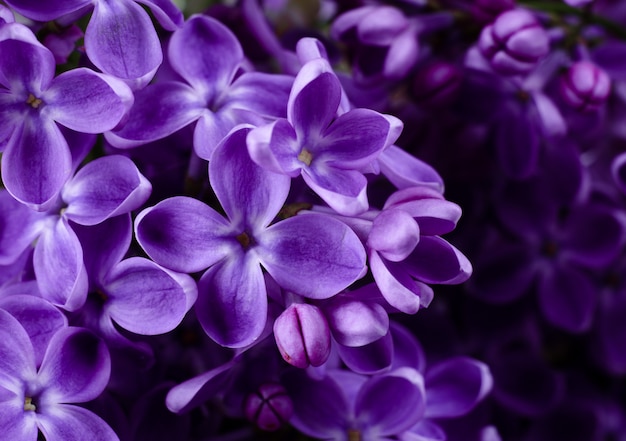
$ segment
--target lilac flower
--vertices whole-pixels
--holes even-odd
[[[5,187],[16,199],[41,211],[48,209],[55,203],[58,193],[72,173],[72,159],[67,141],[60,130],[58,124],[79,132],[90,133],[102,133],[115,127],[124,115],[133,96],[126,85],[115,79],[84,68],[73,69],[54,78],[55,63],[52,53],[46,48],[22,25],[8,24],[3,27],[0,37],[0,50],[4,55],[0,61],[0,98],[2,105],[0,116],[0,148],[4,149],[2,157],[2,177]]]
[[[183,15],[171,0],[116,0],[112,1],[102,0],[51,0],[43,3],[35,0],[9,0],[8,4],[21,14],[34,20],[43,21],[55,20],[67,14],[82,13],[93,7],[93,11],[85,33],[85,46],[88,57],[94,65],[104,72],[138,86],[147,83],[152,77],[162,61],[161,45],[155,29],[148,14],[137,2],[148,7],[162,26],[171,32],[183,24]]]
[[[286,176],[267,171],[256,165],[248,156],[245,139],[251,128],[239,128],[232,132],[217,149],[209,165],[209,174],[211,185],[226,214],[226,218],[199,201],[184,197],[170,198],[139,214],[136,224],[137,239],[148,255],[158,263],[177,271],[194,272],[209,268],[199,281],[199,296],[196,308],[197,317],[207,333],[220,344],[235,347],[247,346],[258,338],[266,323],[267,307],[266,290],[261,269],[261,264],[281,287],[310,298],[326,298],[334,295],[362,276],[365,266],[364,250],[355,234],[342,223],[324,215],[297,216],[269,225],[284,203],[290,186],[290,179]],[[307,274],[308,283],[302,283],[302,274]]]
[[[580,61],[572,65],[562,79],[560,88],[562,97],[567,104],[582,112],[589,112],[598,110],[606,101],[610,92],[611,83],[608,75],[599,66],[587,61]]]
[[[143,144],[163,138],[196,121],[194,132],[194,149],[201,158],[210,159],[212,152],[225,135],[236,125],[242,123],[262,124],[285,113],[285,104],[292,77],[254,72],[241,73],[244,58],[240,44],[230,30],[216,20],[206,16],[197,15],[189,19],[182,28],[173,33],[168,46],[168,57],[172,68],[182,80],[158,82],[137,93],[135,103],[126,122],[122,127],[107,135],[107,140],[116,147],[125,148]]]
[[[60,330],[51,338],[41,364],[37,365],[35,358],[35,351],[27,333],[17,320],[6,311],[0,310],[1,335],[0,344],[0,427],[5,438],[29,441],[36,441],[39,429],[48,441],[68,441],[90,439],[117,441],[118,437],[104,421],[90,411],[72,404],[90,401],[100,395],[108,383],[110,371],[110,360],[106,345],[85,329],[68,327]]]
[[[290,398],[282,385],[278,383],[265,383],[259,387],[257,392],[248,396],[244,405],[244,411],[247,418],[263,430],[270,431],[277,430],[282,424],[290,419],[293,413],[293,405]]]
[[[399,135],[402,124],[397,118],[367,109],[356,109],[337,115],[342,95],[341,85],[325,59],[314,59],[303,66],[295,80],[289,98],[287,119],[280,119],[271,124],[252,130],[248,138],[248,148],[251,156],[257,163],[271,171],[293,177],[301,175],[306,183],[330,206],[339,213],[350,215],[365,211],[368,207],[366,192],[367,181],[360,170],[377,158],[385,147],[389,146]]]

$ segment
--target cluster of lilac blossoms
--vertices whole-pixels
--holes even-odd
[[[4,0],[0,12],[0,438],[29,441],[139,441],[180,440],[493,441],[626,440],[626,297],[623,280],[626,224],[625,83],[626,13],[611,0],[523,2],[511,0],[388,0],[337,1],[242,0],[235,2],[152,0]]]

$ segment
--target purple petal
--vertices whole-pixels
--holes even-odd
[[[341,345],[353,347],[363,346],[367,344],[371,343],[387,334],[389,327],[389,318],[387,313],[382,306],[376,303],[341,298],[337,296],[324,306],[324,311],[334,339]]]
[[[389,331],[386,335],[373,342],[363,346],[353,347],[337,345],[337,349],[340,357],[349,369],[357,373],[372,375],[389,370],[392,362],[394,349],[391,334]]]
[[[331,31],[332,37],[338,40],[341,40],[347,32],[358,26],[368,15],[378,10],[378,8],[371,6],[363,6],[365,7],[354,8],[342,14],[333,21]]]
[[[327,72],[322,72],[299,91],[293,100],[292,107],[288,107],[289,119],[298,134],[298,138],[305,144],[310,140],[314,143],[318,139],[319,135],[325,131],[335,117],[341,98],[341,86],[338,79],[334,74]],[[302,67],[304,71],[310,64],[319,61],[315,60]],[[296,83],[301,78],[301,74],[299,74]],[[306,71],[304,75],[309,75]],[[294,93],[292,90],[292,97]]]
[[[204,270],[220,260],[239,244],[225,237],[231,233],[231,228],[222,216],[205,204],[195,199],[184,197],[174,197],[163,201],[156,205],[141,212],[137,217],[135,226],[137,240],[150,257],[158,263],[176,271],[189,273]]]
[[[263,73],[261,72],[246,72],[235,80],[224,97],[226,101],[222,103],[223,108],[233,107],[247,109],[251,110],[261,115],[279,118],[285,118],[287,110],[286,105],[293,80],[293,76]]]
[[[220,345],[231,347],[246,347],[258,339],[264,329],[267,319],[268,300],[263,275],[257,259],[251,252],[236,257],[232,257],[212,267],[203,276],[198,284],[199,295],[196,307],[196,313],[199,321],[207,334]]]
[[[36,209],[43,211],[56,201],[57,196],[62,187],[71,174],[72,160],[67,143],[56,124],[50,119],[32,116],[24,120],[23,128],[15,132],[2,156],[1,173],[4,185],[14,198]]]
[[[396,209],[389,209],[381,212],[374,220],[367,241],[367,246],[377,251],[385,259],[397,262],[405,259],[413,250],[419,241],[420,235],[420,228],[411,215],[402,210]]]
[[[420,54],[419,40],[414,29],[408,28],[392,42],[386,55],[383,70],[385,77],[392,79],[401,79],[406,76],[416,63]]]
[[[56,305],[70,311],[74,311],[82,306],[86,300],[88,284],[86,270],[84,266],[82,248],[76,235],[70,227],[66,219],[59,219],[42,233],[34,250],[33,263],[38,285],[42,296]]]
[[[100,284],[108,272],[112,269],[114,265],[121,261],[127,252],[131,242],[132,234],[132,221],[129,213],[111,218],[95,226],[86,227],[79,225],[73,225],[73,229],[80,241],[83,251],[83,260],[91,283]]]
[[[215,19],[201,15],[197,15],[190,18],[183,27],[174,33],[169,44],[168,53],[170,62],[175,71],[179,74],[199,93],[210,103],[219,92],[225,90],[231,83],[238,67],[243,61],[243,52],[238,40],[229,29]],[[208,46],[212,50],[205,50]]]
[[[184,22],[184,18],[183,14],[176,4],[169,0],[135,0],[139,3],[146,5],[151,11],[157,20],[163,28],[169,31],[173,31],[182,26]]]
[[[151,85],[136,93],[134,103],[129,115],[121,129],[106,134],[107,140],[113,145],[120,148],[131,147],[161,139],[190,124],[201,116],[206,111],[204,102],[193,89],[183,83],[173,82],[165,82]]]
[[[276,173],[286,174],[292,178],[298,176],[304,164],[297,158],[301,148],[294,130],[287,120],[283,119],[279,119],[273,123],[252,129],[249,133],[246,139],[249,153],[252,159],[259,165],[266,169]]]
[[[342,170],[330,167],[323,164],[318,166],[313,169],[305,170],[302,175],[304,180],[310,188],[316,192],[328,205],[340,214],[348,216],[353,216],[361,213],[365,211],[369,208],[366,191],[367,189],[367,180],[360,172],[352,170]]]
[[[290,181],[289,177],[268,171],[258,166],[249,156],[246,144],[246,137],[250,130],[249,128],[241,128],[230,133],[220,146],[215,151],[209,165],[209,173],[211,185],[224,210],[234,226],[241,229],[248,228],[259,229],[268,225],[278,213],[286,199],[290,186]]]
[[[105,304],[106,311],[119,326],[136,334],[153,335],[169,332],[179,325],[196,298],[197,292],[195,282],[188,275],[179,275],[175,277],[151,261],[138,257],[127,259],[116,265],[108,275],[102,288],[108,298]]]
[[[48,117],[73,130],[84,133],[102,133],[116,127],[129,108],[133,98],[131,90],[122,82],[113,78],[102,75],[85,68],[77,68],[63,73],[54,79],[48,89],[40,97],[46,105],[42,110]]]
[[[15,200],[7,191],[1,190],[0,193],[0,265],[8,265],[16,261],[25,250],[31,245],[38,235],[40,231],[40,224],[36,221],[44,217]]]
[[[300,101],[303,105],[298,107],[298,112],[302,111],[306,113],[311,113],[304,108],[304,104],[310,104],[317,108],[317,103],[310,94],[315,91],[313,87],[309,87],[309,85],[318,78],[323,77],[318,83],[320,87],[325,85],[327,89],[326,92],[327,105],[336,107],[332,115],[326,115],[324,112],[329,112],[328,108],[324,109],[316,109],[322,113],[316,116],[325,120],[330,117],[325,125],[319,121],[315,124],[322,129],[326,128],[336,114],[337,106],[334,106],[335,85],[339,87],[339,91],[341,96],[341,87],[338,81],[332,79],[334,72],[327,60],[318,58],[308,62],[302,67],[294,80],[287,104],[287,119],[296,127],[299,125],[295,121],[300,121],[305,127],[311,124],[305,119],[298,118],[296,114],[296,100]],[[300,98],[301,91],[308,87],[310,88],[308,92]],[[306,102],[301,101],[306,97]]]
[[[2,436],[9,440],[16,440],[33,441],[37,439],[38,434],[38,430],[35,418],[25,412],[23,404],[18,396],[9,392],[12,396],[4,397],[5,390],[0,385],[0,427],[2,427]]]
[[[329,439],[344,436],[349,428],[350,412],[348,401],[338,384],[331,377],[326,377],[320,380],[313,380],[302,371],[291,371],[282,378],[282,382],[293,401],[294,407],[294,414],[290,420],[291,424],[304,434],[321,439]]]
[[[409,187],[426,185],[442,193],[444,186],[441,176],[430,165],[424,162],[395,145],[391,145],[382,152],[378,157],[381,173],[394,185],[400,189]]]
[[[64,214],[68,219],[83,225],[94,225],[100,223],[109,218],[127,213],[141,206],[149,197],[152,186],[129,158],[119,155],[111,155],[93,160],[83,167],[64,187],[61,195],[64,201],[68,205]],[[104,181],[108,185],[101,185]]]
[[[107,385],[109,380],[111,365],[110,356],[106,344],[91,332],[82,328],[68,327],[60,330],[52,337],[37,376],[37,381],[44,387],[39,399],[42,406],[53,405],[60,402],[71,403],[79,403],[92,400],[99,396]]]
[[[23,379],[27,379],[34,378],[36,366],[35,361],[35,354],[28,334],[19,321],[8,312],[0,308],[0,386],[8,389],[16,393],[21,392],[23,387]]]
[[[237,122],[233,119],[233,115],[227,112],[222,112],[214,113],[210,111],[205,111],[198,119],[196,123],[193,135],[193,145],[195,153],[201,158],[210,161],[216,148],[224,139],[231,129],[237,125]]]
[[[552,270],[546,272],[539,280],[538,289],[539,302],[542,313],[550,323],[567,331],[577,333],[587,330],[591,324],[597,299],[597,289],[589,276],[578,269],[560,265]]]
[[[366,427],[373,432],[385,436],[395,435],[407,430],[414,425],[424,416],[425,404],[424,382],[421,374],[416,370],[404,367],[396,370],[385,375],[372,377],[363,385],[356,398],[355,408],[358,424],[362,427]]]
[[[14,9],[21,14],[31,19],[44,22],[54,20],[64,15],[77,11],[93,2],[93,0],[56,0],[42,3],[40,0],[10,0],[7,2]]]
[[[40,429],[47,441],[82,441],[88,439],[102,441],[119,441],[118,437],[105,421],[95,414],[83,408],[66,404],[58,404],[48,409],[43,413],[38,413],[37,418],[37,422]]]
[[[0,61],[0,83],[13,92],[22,95],[25,101],[29,93],[37,97],[48,87],[54,76],[55,68],[55,62],[52,53],[40,43],[23,41],[19,39],[8,38],[0,42],[0,52],[4,55]]]
[[[85,47],[90,60],[102,71],[121,79],[137,79],[154,73],[161,63],[163,58],[160,42],[149,16],[141,7],[131,0],[119,0],[114,2],[104,1],[96,1],[94,11],[85,32]]]
[[[360,241],[354,232],[341,222],[328,216],[313,213],[307,215],[292,217],[273,225],[257,238],[259,247],[258,254],[264,267],[282,288],[309,298],[327,298],[344,289],[362,276],[365,268],[365,252]],[[307,277],[310,283],[303,283],[302,275]]]
[[[427,401],[426,414],[427,418],[453,418],[467,414],[490,392],[493,385],[493,380],[488,366],[481,362],[467,357],[455,357],[436,364],[429,369],[426,375]]]
[[[469,277],[472,271],[469,261],[454,247],[443,239],[437,236],[422,236],[417,246],[404,262],[407,270],[414,277],[426,283],[451,284],[460,283]]]
[[[369,262],[372,273],[376,283],[386,301],[395,308],[407,314],[413,314],[417,312],[421,305],[421,301],[420,297],[424,288],[426,286],[412,279],[409,275],[403,268],[392,262],[387,262],[382,259],[377,252],[373,251],[369,253]]]
[[[391,320],[390,324],[394,350],[392,369],[403,367],[410,367],[417,370],[423,374],[426,368],[426,356],[422,347],[413,333],[403,326]]]
[[[385,46],[389,45],[408,24],[407,18],[400,10],[393,7],[387,7],[381,6],[373,9],[356,24],[359,41],[364,44],[371,45]]]
[[[0,151],[4,150],[11,137],[15,130],[19,128],[22,124],[23,119],[27,113],[28,107],[24,105],[25,101],[23,96],[18,96],[3,88],[0,88]]]
[[[233,362],[231,361],[184,382],[172,388],[166,398],[166,405],[171,412],[178,413],[185,413],[210,399],[223,390],[225,385],[231,380],[232,376],[230,371],[233,366]]]
[[[67,326],[67,319],[61,311],[42,298],[31,295],[13,295],[0,300],[0,307],[13,315],[22,325],[27,332],[34,349],[36,366],[39,366],[43,359],[44,354],[51,338],[58,330]]]

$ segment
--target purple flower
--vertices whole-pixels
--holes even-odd
[[[581,61],[573,64],[562,78],[560,91],[562,97],[567,104],[582,112],[592,112],[601,108],[608,98],[611,86],[611,82],[609,77],[606,72],[596,65],[588,61]]]
[[[249,395],[246,399],[244,406],[244,412],[247,419],[253,422],[262,430],[271,431],[277,430],[282,424],[290,419],[293,413],[293,405],[290,398],[282,385],[278,383],[265,383],[260,386],[256,392]]]
[[[146,5],[165,29],[172,31],[183,24],[183,15],[171,0],[113,0],[53,0],[42,2],[35,0],[12,0],[7,3],[21,14],[34,20],[47,21],[54,20],[71,13],[84,12],[92,7],[94,8],[85,33],[85,46],[88,57],[94,65],[104,72],[138,86],[149,82],[162,61],[161,45],[155,29],[148,14],[138,3]]]
[[[326,59],[317,58],[305,64],[296,78],[289,97],[287,119],[280,119],[271,124],[252,130],[248,138],[248,149],[255,162],[271,171],[293,177],[301,175],[306,183],[332,208],[341,214],[352,215],[365,211],[368,207],[366,192],[367,182],[361,170],[377,158],[384,149],[396,140],[400,133],[402,125],[401,121],[391,115],[384,115],[368,109],[354,109],[338,115],[338,111],[342,96],[342,88]]]
[[[265,326],[267,311],[266,289],[261,266],[284,288],[309,298],[329,298],[362,276],[365,268],[364,249],[355,234],[342,223],[324,215],[296,216],[270,225],[286,200],[291,180],[286,176],[267,171],[255,164],[248,156],[245,139],[251,128],[239,128],[231,133],[216,150],[209,165],[209,174],[211,185],[226,214],[226,218],[199,201],[184,197],[170,198],[139,214],[136,224],[137,239],[148,255],[158,263],[177,271],[194,272],[209,268],[199,281],[199,296],[196,308],[197,317],[207,333],[221,345],[237,347],[249,345],[257,339]],[[303,284],[302,275],[306,275],[307,281]]]
[[[55,203],[58,193],[72,173],[72,159],[68,143],[57,124],[82,133],[101,133],[113,129],[125,114],[132,99],[131,90],[120,81],[84,68],[79,68],[68,71],[54,78],[55,64],[53,54],[37,41],[27,28],[18,24],[8,24],[3,27],[0,37],[0,50],[3,54],[0,64],[0,102],[2,106],[0,113],[0,148],[4,149],[2,157],[2,178],[5,186],[15,199],[43,212]]]
[[[514,9],[505,12],[498,16],[494,22],[484,28],[480,36],[478,46],[481,52],[489,61],[492,68],[500,74],[509,75],[515,75],[527,73],[533,69],[539,61],[549,53],[550,43],[547,34],[541,25],[531,13],[523,9]]]
[[[69,327],[60,329],[51,339],[39,367],[35,361],[35,351],[27,333],[17,320],[6,311],[0,310],[0,406],[0,430],[7,439],[36,441],[39,429],[48,441],[75,441],[89,439],[115,441],[119,438],[104,421],[90,411],[72,404],[86,402],[94,399],[100,395],[108,383],[110,371],[110,360],[106,345],[87,330]]]
[[[114,132],[107,134],[107,140],[116,147],[124,148],[136,146],[163,138],[194,122],[194,148],[199,157],[209,160],[216,146],[233,127],[241,123],[262,124],[276,117],[284,115],[288,90],[293,77],[255,72],[241,73],[244,58],[241,46],[231,31],[218,21],[209,17],[197,15],[189,19],[182,28],[173,33],[168,46],[168,57],[172,68],[181,80],[160,82],[149,86],[136,94],[134,105],[125,124]]]

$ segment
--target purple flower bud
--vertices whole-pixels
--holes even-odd
[[[531,13],[522,9],[513,9],[505,12],[498,16],[494,23],[484,28],[479,38],[478,47],[483,56],[488,59],[492,68],[503,75],[514,75],[526,73],[533,69],[539,60],[548,54],[550,49],[550,44],[548,36],[544,29]]]
[[[427,106],[438,107],[447,106],[455,96],[461,81],[461,74],[458,68],[451,64],[443,62],[435,62],[420,70],[414,78],[412,86],[412,93],[419,103]]]
[[[282,356],[287,362],[296,367],[305,368],[309,366],[321,366],[327,359],[330,352],[330,332],[328,324],[322,313],[317,307],[307,304],[292,304],[275,320],[274,327],[275,340]]]
[[[581,61],[573,64],[562,78],[561,85],[561,96],[567,104],[582,112],[596,111],[604,104],[610,92],[611,82],[607,73],[598,66],[588,61]]]
[[[277,383],[265,383],[260,386],[257,391],[248,395],[244,404],[244,412],[247,419],[254,423],[261,429],[267,431],[276,431],[282,424],[290,419],[293,413],[293,403],[282,385]]]

